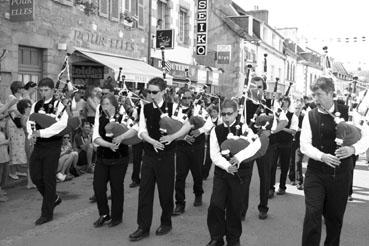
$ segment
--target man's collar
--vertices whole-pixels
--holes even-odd
[[[232,127],[236,122],[236,120],[234,120],[229,126],[230,127]],[[228,125],[225,123],[223,123],[224,127],[228,127]]]
[[[335,103],[333,103],[333,104],[329,110],[327,110],[331,113],[334,113],[335,109]],[[326,112],[324,112],[319,106],[318,108],[318,112],[326,114]]]
[[[163,106],[164,102],[164,100],[160,101],[162,102],[157,103],[158,107],[161,108]],[[156,108],[155,102],[154,104],[153,102],[153,107]]]

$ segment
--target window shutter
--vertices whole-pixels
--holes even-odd
[[[144,26],[144,0],[139,0],[138,3],[138,27],[143,28]],[[151,11],[150,9],[149,11]]]
[[[99,15],[103,17],[108,18],[108,0],[99,0]]]
[[[119,5],[120,7],[119,0],[110,0],[110,19],[113,21],[119,21],[120,10]]]

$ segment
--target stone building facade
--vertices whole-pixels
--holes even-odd
[[[1,62],[0,73],[1,73],[0,90],[2,100],[8,92],[10,83],[15,80],[21,80],[25,82],[32,80],[36,82],[43,77],[50,77],[55,80],[60,71],[67,52],[73,54],[79,47],[96,52],[101,52],[143,60],[147,60],[148,50],[147,45],[148,37],[148,0],[98,0],[86,1],[64,0],[44,0],[40,1],[30,0],[33,15],[29,21],[12,21],[11,5],[18,1],[1,0],[0,5],[0,51],[6,49],[6,55]],[[71,55],[71,63],[85,61],[87,66],[99,65],[94,61]],[[107,77],[112,72],[104,68],[103,78]],[[81,78],[88,78],[89,74],[85,74]],[[83,71],[93,71],[87,68]],[[23,6],[14,6],[20,8]]]

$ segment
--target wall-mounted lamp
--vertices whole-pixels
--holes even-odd
[[[94,22],[92,22],[91,26],[92,30],[96,31],[97,29],[97,24]]]
[[[123,38],[124,34],[121,30],[120,30],[118,34],[119,38]]]

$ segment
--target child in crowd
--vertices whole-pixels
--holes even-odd
[[[6,137],[5,132],[5,121],[1,119],[0,124],[0,202],[4,202],[8,201],[7,194],[1,187],[5,181],[6,177],[6,168],[9,161],[8,146],[9,141]]]
[[[61,148],[61,152],[59,160],[58,168],[58,172],[56,175],[57,179],[61,181],[67,181],[72,179],[72,175],[70,173],[70,169],[72,165],[75,169],[78,161],[78,152],[74,151],[73,152],[72,146],[70,140],[70,136],[71,135],[67,134],[63,136],[63,144]]]
[[[92,128],[89,122],[85,121],[82,125],[76,132],[74,135],[73,142],[73,148],[78,152],[79,158],[76,171],[78,175],[82,174],[84,170],[85,171],[89,173],[93,173],[93,160],[94,148],[92,142],[92,132],[91,130]]]

